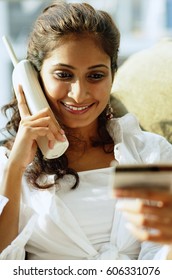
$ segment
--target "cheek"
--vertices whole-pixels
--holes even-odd
[[[47,73],[47,70],[46,72],[43,66],[41,73],[40,71],[40,77],[42,81],[43,88],[45,95],[50,102],[57,102],[57,100],[61,100],[67,93],[67,85],[64,86],[64,83],[62,83],[58,82],[56,78],[53,77],[52,73]]]
[[[103,103],[107,104],[109,100],[111,89],[111,84],[107,83],[106,83],[102,85],[101,85],[99,89],[96,90],[96,99],[100,101],[102,103]]]
[[[66,95],[67,91],[67,89],[63,86],[62,86],[59,84],[55,84],[48,82],[50,83],[46,83],[45,90],[45,94],[48,99],[52,101],[55,100],[53,101],[61,100]]]

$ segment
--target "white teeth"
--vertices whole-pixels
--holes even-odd
[[[64,104],[66,107],[72,110],[77,111],[84,110],[88,108],[90,106],[79,107],[75,107],[70,105]]]

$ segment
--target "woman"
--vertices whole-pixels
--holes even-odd
[[[9,132],[16,132],[14,138],[6,143],[6,147],[1,147],[1,168],[2,172],[1,194],[1,212],[0,221],[1,259],[25,259],[27,251],[27,259],[147,259],[166,258],[167,254],[159,244],[145,242],[141,243],[126,227],[126,219],[117,208],[117,200],[109,196],[108,183],[111,172],[110,163],[114,160],[120,164],[159,161],[172,161],[172,149],[165,139],[155,135],[142,132],[139,127],[136,118],[130,114],[118,119],[112,118],[112,112],[110,104],[110,93],[114,75],[117,68],[117,56],[119,45],[119,32],[109,15],[105,12],[97,11],[87,4],[70,4],[55,2],[46,8],[37,20],[29,39],[27,57],[38,71],[41,84],[54,115],[46,108],[31,116],[27,107],[23,92],[20,86],[18,100],[14,100],[6,109],[13,108],[13,115],[7,126]],[[69,148],[59,159],[45,160],[36,144],[36,140],[41,136],[46,136],[48,140],[50,149],[54,146],[55,140],[65,141],[64,132],[69,142]]]

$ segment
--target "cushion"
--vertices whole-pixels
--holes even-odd
[[[168,141],[172,143],[172,40],[167,38],[162,40],[152,47],[138,52],[130,56],[119,68],[115,77],[112,89],[112,94],[122,105],[121,112],[125,114],[125,110],[135,114],[138,118],[141,125],[145,130],[154,132],[162,135],[166,137]],[[119,110],[119,105],[118,105],[118,112]]]

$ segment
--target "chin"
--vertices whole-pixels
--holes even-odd
[[[64,123],[65,126],[69,128],[74,129],[81,128],[87,126],[87,124],[83,125],[85,124],[75,124],[69,123],[71,124],[67,123]]]
[[[72,122],[67,121],[69,122],[66,121],[66,123],[64,120],[63,124],[67,127],[73,129],[82,128],[86,127],[90,125],[95,121],[91,120],[93,121],[89,120],[91,121],[72,121],[74,122],[70,121]]]

